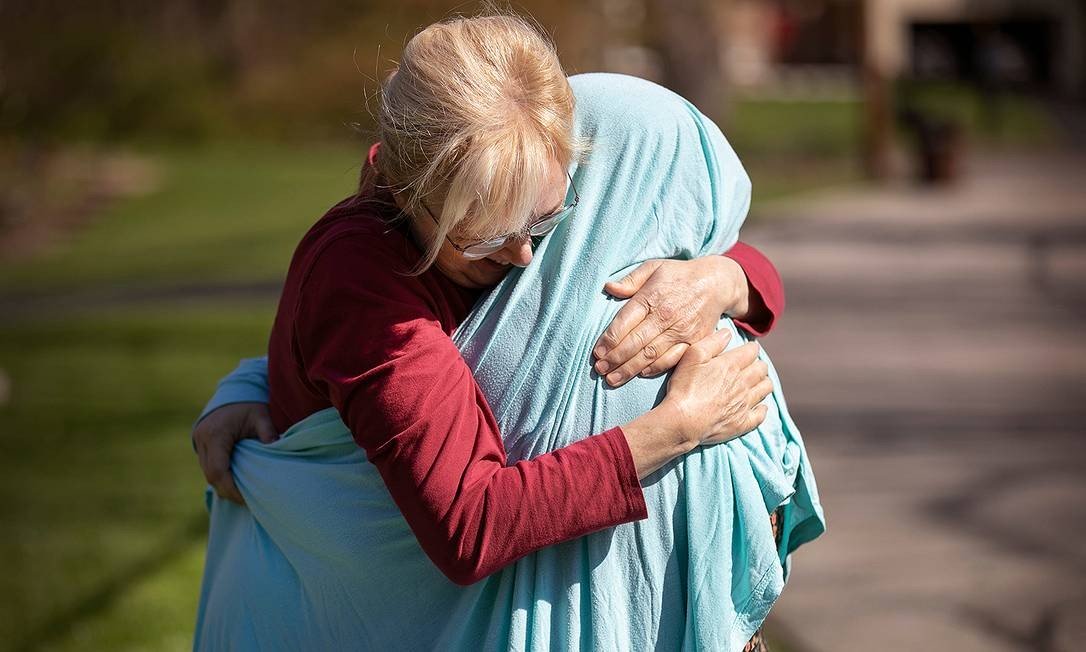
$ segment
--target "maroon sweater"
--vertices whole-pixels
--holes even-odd
[[[334,405],[380,474],[426,554],[455,583],[470,584],[538,549],[647,516],[637,472],[622,430],[617,427],[531,460],[509,465],[494,417],[471,372],[450,337],[480,293],[454,284],[435,268],[417,276],[405,275],[421,255],[403,231],[387,226],[388,214],[371,202],[350,198],[333,207],[303,238],[290,265],[269,344],[270,407],[273,421],[279,432],[315,412]],[[752,285],[756,313],[744,327],[755,334],[767,331],[784,305],[780,279],[769,261],[753,248],[739,243],[729,254],[743,266]]]

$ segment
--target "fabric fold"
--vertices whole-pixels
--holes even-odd
[[[541,550],[472,586],[459,588],[439,573],[422,552],[381,481],[334,410],[324,410],[295,425],[272,445],[243,440],[236,449],[232,467],[248,510],[210,496],[211,532],[195,644],[196,649],[691,650],[742,649],[783,589],[789,553],[824,531],[824,520],[811,467],[801,437],[786,409],[779,377],[769,363],[775,387],[767,419],[757,430],[726,444],[702,448],[674,461],[641,482],[648,518]],[[623,303],[603,294],[602,285],[651,258],[691,258],[723,252],[735,242],[750,201],[750,181],[718,127],[682,98],[650,82],[622,75],[594,74],[570,77],[576,99],[576,136],[591,148],[571,170],[581,197],[576,213],[541,242],[532,265],[512,272],[478,304],[454,336],[499,422],[510,461],[528,459],[630,421],[663,399],[667,378],[638,379],[611,389],[591,369],[591,346]],[[782,543],[778,549],[769,524],[769,513],[785,504]],[[718,326],[732,332],[731,348],[748,339],[726,318]]]

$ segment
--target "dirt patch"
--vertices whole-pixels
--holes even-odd
[[[6,261],[24,260],[42,253],[66,240],[90,223],[108,207],[119,200],[152,192],[159,187],[162,176],[158,165],[149,158],[131,153],[85,149],[54,149],[37,146],[0,147],[0,258]]]

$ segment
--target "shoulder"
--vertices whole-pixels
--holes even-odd
[[[389,215],[363,199],[349,197],[332,207],[310,228],[296,249],[289,274],[299,286],[310,284],[310,278],[318,277],[323,281],[338,279],[344,282],[355,280],[385,284],[396,281],[409,284],[410,272],[420,256],[419,251],[397,226],[388,220]]]
[[[609,128],[624,129],[661,129],[660,120],[665,124],[685,117],[693,107],[682,97],[670,90],[653,82],[629,75],[612,73],[586,73],[568,77],[575,99],[575,115],[582,129],[601,130]]]

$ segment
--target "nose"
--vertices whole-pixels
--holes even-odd
[[[526,267],[531,261],[533,256],[530,239],[526,237],[524,238],[518,238],[512,242],[507,246],[507,250],[510,263],[519,267]]]

